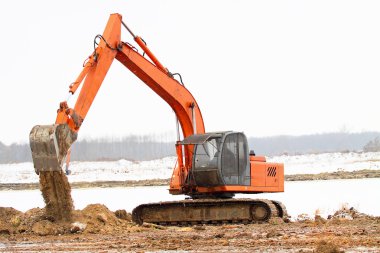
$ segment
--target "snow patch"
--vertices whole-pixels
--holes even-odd
[[[131,180],[160,179],[166,179],[171,177],[176,161],[176,157],[164,157],[166,158],[148,161],[131,161],[127,160],[86,162],[73,162],[69,165],[72,173],[69,177],[70,182],[120,181]],[[380,152],[357,153],[352,152],[348,153],[332,153],[286,156],[284,155],[271,157],[266,160],[273,162],[284,163],[285,167],[285,174],[289,175],[294,174],[315,174],[323,172],[348,171],[360,170],[365,169],[376,170],[380,170]],[[35,174],[32,162],[27,163],[5,164],[0,164],[0,183],[4,184],[9,183],[38,183],[39,177]]]

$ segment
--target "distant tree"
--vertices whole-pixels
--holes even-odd
[[[307,135],[297,136],[278,136],[258,138],[252,137],[248,138],[250,148],[254,150],[256,154],[262,154],[270,156],[283,154],[285,153],[290,155],[310,153],[338,152],[357,151],[363,150],[363,146],[369,142],[379,136],[379,132],[346,133],[342,132]]]
[[[375,152],[380,151],[380,138],[378,137],[376,137],[376,138],[370,141],[363,147],[363,151],[368,152]]]
[[[367,152],[372,151],[380,151],[380,132],[346,133],[338,132],[340,133],[332,133],[296,136],[281,136],[254,138],[248,138],[250,149],[254,150],[256,154],[269,156],[285,154],[291,155],[311,153],[359,151],[363,150]],[[119,138],[103,138],[88,140],[85,139],[75,142],[72,148],[72,153],[71,160],[76,161],[117,160],[121,159],[134,160],[150,160],[175,155],[175,141],[173,135],[168,134],[164,135],[132,135]],[[4,163],[27,162],[32,160],[29,143],[5,145],[0,142],[0,163]]]

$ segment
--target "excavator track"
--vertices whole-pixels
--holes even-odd
[[[273,200],[271,200],[272,202],[276,207],[278,212],[278,216],[286,221],[289,220],[290,216],[288,215],[287,210],[285,206],[282,202]]]
[[[152,223],[162,225],[179,225],[184,226],[200,224],[215,224],[238,223],[246,224],[251,223],[263,223],[268,222],[271,218],[276,217],[283,218],[286,213],[286,209],[280,202],[263,199],[188,199],[190,200],[164,202],[144,204],[137,206],[132,212],[132,219],[135,223],[140,224],[144,222]]]

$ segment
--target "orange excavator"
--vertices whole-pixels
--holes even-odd
[[[226,131],[206,133],[204,123],[200,109],[192,94],[174,77],[179,74],[172,73],[162,65],[146,45],[143,39],[135,35],[123,21],[121,14],[111,14],[103,35],[95,36],[95,50],[84,64],[83,69],[76,80],[69,86],[69,94],[74,94],[83,83],[74,108],[69,108],[66,101],[60,103],[55,124],[42,126],[37,124],[30,133],[30,143],[35,170],[37,174],[48,172],[62,172],[62,167],[79,130],[114,59],[116,59],[140,79],[171,106],[177,117],[177,132],[178,138],[176,145],[177,162],[171,178],[169,192],[174,195],[183,194],[189,196],[186,200],[145,204],[135,207],[132,213],[133,220],[138,223],[147,222],[162,224],[184,224],[236,222],[240,223],[265,222],[274,217],[286,218],[287,214],[284,205],[278,201],[246,198],[238,199],[232,197],[237,193],[247,193],[284,192],[284,164],[266,162],[265,157],[256,155],[249,150],[246,136],[241,132]],[[136,48],[129,43],[121,41],[121,27],[125,27],[144,53],[140,54]],[[183,140],[180,139],[180,129],[182,129]]]

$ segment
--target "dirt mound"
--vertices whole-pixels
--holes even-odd
[[[71,196],[71,188],[66,175],[61,171],[40,171],[40,189],[42,193],[46,207],[45,206],[47,215],[51,215],[57,220],[70,221],[71,219],[72,212],[74,208],[73,202]]]
[[[45,209],[35,208],[31,209],[24,213],[21,212],[12,208],[8,208],[0,207],[0,234],[13,234],[32,233],[40,235],[54,235],[58,234],[62,232],[62,228],[60,228],[60,225],[53,223],[54,219],[53,217],[48,215]]]
[[[105,206],[100,204],[93,204],[89,205],[81,211],[75,211],[73,215],[73,221],[81,224],[85,224],[86,228],[82,231],[85,233],[108,233],[117,231],[121,231],[134,225],[129,217],[132,217],[124,210],[119,210],[115,213],[111,211]],[[126,214],[123,217],[119,218],[116,214],[122,213]]]
[[[301,223],[310,223],[322,225],[322,224],[331,223],[340,224],[341,222],[353,220],[377,220],[380,218],[378,217],[374,217],[360,212],[354,208],[343,205],[340,209],[334,212],[334,214],[328,215],[326,219],[321,216],[319,210],[316,210],[314,218],[312,218],[309,214],[303,213],[298,215],[294,220],[294,222]]]
[[[328,242],[323,240],[318,243],[316,248],[314,252],[317,253],[344,253],[344,251],[340,250],[338,246],[335,244],[331,242]]]
[[[33,234],[42,236],[49,235],[55,235],[73,233],[78,233],[105,234],[125,231],[131,229],[136,226],[130,219],[131,215],[124,210],[119,210],[115,213],[109,210],[106,206],[99,204],[92,204],[81,210],[72,211],[71,216],[71,221],[65,220],[57,220],[45,209],[35,208],[23,213],[15,209],[0,207],[0,234],[6,235],[17,234]],[[115,214],[124,214],[120,218]]]
[[[19,224],[20,226],[21,221],[23,218],[24,214],[21,212],[13,208],[5,207],[0,207],[0,234],[12,234],[16,232],[16,229]]]
[[[359,211],[352,207],[343,206],[333,214],[328,216],[328,219],[335,220],[346,220],[363,219],[372,218],[372,216],[359,212]]]
[[[43,236],[50,235],[54,235],[63,234],[64,232],[64,231],[63,227],[59,226],[59,225],[52,222],[48,220],[40,220],[42,221],[35,222],[30,230],[35,234]]]
[[[312,219],[310,215],[305,213],[301,213],[303,214],[299,214],[295,219],[296,222],[303,222],[307,223],[308,222],[312,222]]]
[[[122,209],[118,210],[117,210],[114,212],[116,216],[117,217],[121,219],[128,220],[128,221],[132,221],[132,216],[131,214],[126,212],[126,210]]]

